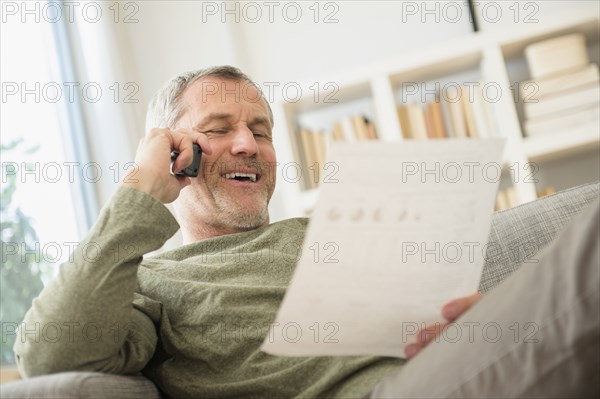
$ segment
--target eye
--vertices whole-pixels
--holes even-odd
[[[209,130],[204,133],[213,133],[220,134],[227,133],[227,130],[220,129],[217,129],[213,130]]]
[[[270,139],[271,135],[266,131],[254,130],[253,133],[254,137],[268,139]]]

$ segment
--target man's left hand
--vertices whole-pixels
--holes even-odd
[[[405,347],[405,356],[409,359],[416,355],[432,341],[436,339],[443,331],[447,326],[458,318],[469,309],[483,297],[483,293],[475,293],[475,294],[460,298],[447,303],[442,309],[442,315],[447,321],[443,323],[438,323],[428,326],[424,329],[420,330],[417,335],[417,342],[409,344]]]

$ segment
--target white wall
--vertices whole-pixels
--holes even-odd
[[[401,56],[417,49],[471,34],[472,30],[465,1],[344,1],[254,2],[147,1],[137,2],[139,9],[136,13],[137,23],[123,24],[116,27],[119,40],[120,56],[127,69],[126,73],[140,85],[140,102],[134,110],[138,120],[143,119],[147,102],[154,91],[168,78],[183,71],[227,63],[239,66],[258,83],[307,81],[328,76],[335,76],[338,72]],[[516,25],[543,24],[547,17],[575,8],[598,14],[598,1],[500,1],[478,0],[477,17],[482,30],[510,29]],[[280,218],[283,207],[278,203],[280,196],[275,195],[271,211]],[[136,132],[131,132],[138,137],[144,132],[141,122]],[[297,17],[297,9],[301,9],[301,17]],[[327,15],[332,23],[325,23]]]

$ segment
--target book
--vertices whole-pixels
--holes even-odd
[[[367,125],[367,130],[369,135],[369,139],[373,140],[377,140],[378,138],[377,132],[376,129],[375,124],[367,118],[365,118]]]
[[[515,187],[511,186],[497,192],[495,208],[496,212],[497,211],[505,210],[513,207],[519,205],[518,197],[516,191]]]
[[[446,99],[440,98],[439,103],[443,118],[443,121],[445,129],[446,137],[457,137],[451,118],[450,113],[450,107],[448,102]]]
[[[411,131],[413,138],[420,139],[426,139],[428,138],[424,112],[423,108],[421,104],[415,103],[411,103],[407,105],[409,121]]]
[[[578,88],[564,91],[541,99],[536,102],[528,102],[524,103],[524,112],[527,119],[531,119],[546,115],[550,115],[554,113],[564,111],[570,109],[576,109],[586,105],[598,104],[600,101],[600,87],[598,83],[593,84]]]
[[[572,131],[581,127],[585,127],[589,126],[597,131],[600,124],[600,107],[597,103],[581,107],[578,109],[561,112],[528,120],[523,123],[523,128],[526,136],[531,137],[562,131]]]
[[[326,156],[326,148],[327,146],[326,141],[326,137],[323,131],[312,132],[313,147],[315,150],[315,162],[317,163],[316,168],[321,171],[325,162]],[[318,177],[316,180],[319,181]]]
[[[480,136],[478,129],[476,125],[473,107],[473,103],[474,99],[471,96],[466,87],[463,87],[461,97],[461,105],[464,117],[465,124],[468,137],[475,138]]]
[[[550,76],[560,72],[574,68],[583,66],[589,63],[589,59],[585,42],[584,34],[574,33],[535,43],[528,46],[524,50],[528,65],[531,77],[534,79]]]
[[[520,84],[520,89],[521,99],[525,102],[535,101],[558,92],[565,91],[589,84],[594,83],[599,81],[599,74],[598,65],[594,64],[590,64],[583,67],[578,67],[548,78],[536,80],[525,81]]]
[[[541,190],[537,191],[537,197],[539,198],[541,197],[550,195],[555,193],[556,191],[556,190],[553,186],[549,186]]]
[[[397,112],[401,127],[403,139],[409,139],[413,138],[410,126],[409,119],[408,110],[405,105],[401,105],[397,107]]]
[[[511,208],[518,205],[519,203],[518,198],[515,187],[512,187],[512,186],[505,189],[505,194],[507,201],[507,208]]]
[[[402,131],[404,139],[427,139],[427,130],[423,108],[420,104],[414,103],[409,103],[398,107],[398,114],[400,121]]]
[[[507,209],[508,209],[508,201],[505,190],[499,190],[496,196],[495,211],[501,211]]]
[[[428,139],[437,138],[435,131],[435,128],[433,118],[429,104],[426,104],[423,111],[424,111],[424,115],[427,134]]]
[[[427,104],[427,109],[428,109],[432,119],[434,133],[436,138],[444,138],[448,137],[448,135],[444,123],[444,117],[439,99],[435,99],[437,100],[432,101]]]
[[[446,100],[447,107],[449,112],[450,122],[453,127],[454,137],[461,138],[468,137],[467,130],[462,103],[461,96],[461,92],[458,92],[459,88],[453,86],[449,86],[446,92],[451,93],[448,98],[452,100]]]
[[[341,118],[340,124],[345,141],[354,142],[356,141],[356,135],[352,119],[352,117],[348,116]]]
[[[303,162],[304,162],[301,166],[302,174],[305,178],[304,179],[305,187],[308,189],[315,188],[317,183],[311,178],[312,176],[309,172],[309,168],[313,166],[317,160],[316,156],[316,150],[313,137],[313,133],[307,129],[301,127],[300,132],[301,145],[303,156]]]
[[[340,122],[336,122],[332,127],[332,140],[337,141],[345,141],[345,137],[343,131],[343,129]]]
[[[369,140],[369,134],[364,116],[360,115],[356,115],[351,118],[353,127],[356,139],[359,140]]]

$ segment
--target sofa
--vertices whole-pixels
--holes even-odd
[[[600,197],[600,182],[594,182],[559,192],[519,206],[493,214],[491,228],[488,239],[488,244],[485,248],[485,262],[479,289],[483,293],[491,290],[521,266],[537,260],[542,249],[552,242],[567,223],[591,202]],[[137,398],[150,399],[161,398],[160,393],[153,383],[142,375],[128,376],[107,374],[92,372],[66,372],[32,378],[0,385],[0,398],[115,398],[132,399]]]

